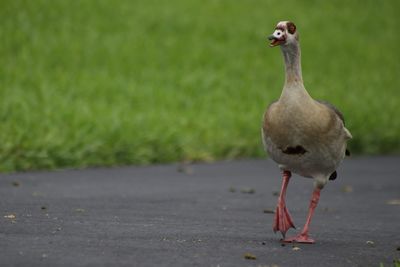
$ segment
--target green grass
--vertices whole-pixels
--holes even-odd
[[[142,164],[185,160],[208,160],[241,157],[264,157],[260,137],[261,116],[268,103],[279,97],[283,82],[283,64],[279,48],[269,49],[265,37],[272,32],[277,21],[289,19],[296,23],[301,34],[304,76],[306,87],[315,98],[328,100],[340,108],[346,116],[347,124],[354,137],[349,146],[355,154],[400,153],[400,64],[399,47],[400,1],[280,1],[180,0],[162,1],[150,0],[142,1],[38,0],[34,1],[2,0],[0,13],[0,171],[124,164]]]
[[[393,261],[393,265],[391,266],[396,267],[400,267],[400,259],[396,259],[394,260]],[[380,263],[379,267],[384,267],[386,266],[382,263]]]

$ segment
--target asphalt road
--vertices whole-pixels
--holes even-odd
[[[280,236],[272,231],[273,214],[263,212],[274,209],[281,180],[279,171],[274,163],[268,160],[248,160],[179,166],[173,165],[41,172],[0,175],[0,266],[221,266],[280,266],[381,266],[392,266],[393,259],[400,258],[400,157],[348,158],[338,171],[338,179],[330,181],[321,194],[320,202],[311,225],[311,234],[318,242],[313,245],[280,245]],[[312,189],[312,180],[294,176],[289,185],[287,204],[297,227],[301,228],[305,219]],[[246,252],[256,256],[254,260],[243,258]]]

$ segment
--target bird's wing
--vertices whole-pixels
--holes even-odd
[[[335,106],[328,102],[323,100],[315,100],[319,103],[324,105],[330,109],[335,112],[335,113],[340,119],[343,123],[344,126],[345,124],[345,120],[343,115]]]
[[[350,138],[351,140],[352,136],[350,132],[345,126],[345,120],[343,115],[335,106],[330,103],[326,101],[320,100],[315,100],[319,103],[325,106],[334,112],[337,116],[343,123],[343,130],[344,130],[346,135],[349,140]],[[346,152],[346,154],[350,155],[350,153],[347,149]]]

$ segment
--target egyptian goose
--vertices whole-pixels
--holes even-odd
[[[282,93],[278,101],[272,103],[267,109],[263,117],[262,138],[265,149],[283,172],[283,180],[273,223],[274,232],[279,231],[283,234],[283,242],[315,243],[313,239],[309,237],[309,227],[312,216],[319,200],[321,190],[329,179],[335,180],[337,167],[348,152],[346,145],[347,140],[352,138],[351,133],[345,128],[343,116],[338,109],[329,103],[315,100],[310,96],[303,84],[301,68],[299,36],[294,23],[287,21],[283,21],[278,23],[272,35],[268,37],[271,47],[280,46],[283,54],[285,66],[285,82]],[[289,238],[285,238],[286,233],[291,227],[295,228],[291,217],[286,207],[285,200],[286,191],[292,172],[302,176],[314,179],[314,187],[306,223],[299,235]]]

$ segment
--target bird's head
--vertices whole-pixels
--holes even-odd
[[[270,47],[274,47],[280,45],[285,46],[298,41],[298,34],[296,30],[296,27],[294,23],[289,21],[282,21],[277,24],[273,33],[273,34],[268,37],[268,40],[270,40]]]

